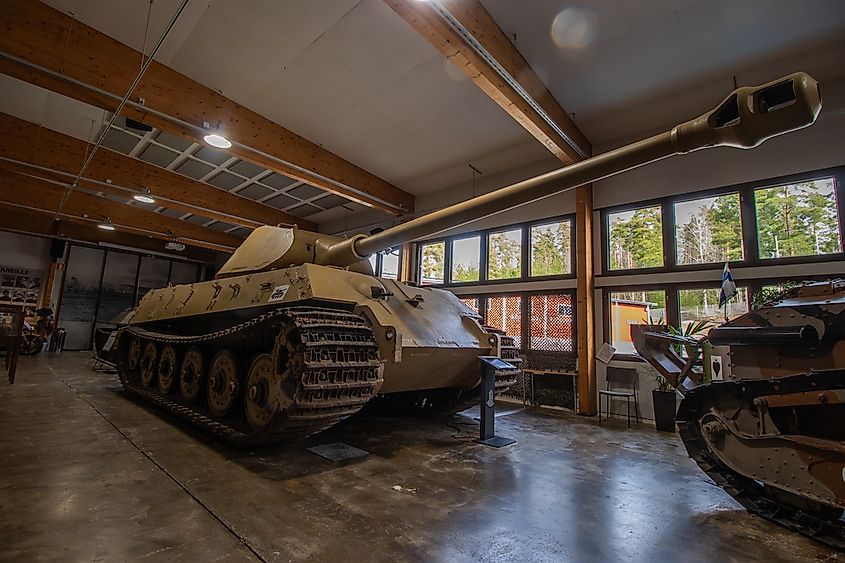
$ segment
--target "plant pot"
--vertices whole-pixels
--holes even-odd
[[[675,423],[675,416],[677,408],[676,395],[676,391],[662,391],[655,389],[652,392],[656,427],[658,431],[669,432],[674,433],[676,428]]]

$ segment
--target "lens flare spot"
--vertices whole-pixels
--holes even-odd
[[[554,18],[551,28],[551,38],[559,48],[574,50],[580,50],[589,46],[595,37],[597,28],[597,16],[591,9],[571,7],[563,10]]]

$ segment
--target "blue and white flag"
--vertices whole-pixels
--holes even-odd
[[[727,302],[737,294],[737,288],[727,262],[726,262],[723,270],[719,306],[720,308],[725,306]]]

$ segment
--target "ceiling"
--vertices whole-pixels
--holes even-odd
[[[552,155],[381,0],[252,0],[232,1],[191,0],[157,56],[159,61],[412,194],[422,195],[468,182],[472,177],[471,164],[489,176],[535,163],[553,161]],[[798,69],[811,71],[822,81],[845,75],[845,2],[837,0],[596,0],[581,2],[481,0],[504,32],[515,37],[515,45],[593,144],[599,148],[690,117],[732,89],[735,75],[739,84],[759,82]],[[128,130],[120,119],[104,142],[108,147],[323,224],[363,211],[364,207],[200,145],[155,130],[148,134]],[[46,0],[48,4],[140,51],[149,51],[178,6],[179,0],[156,0],[152,5],[145,39],[149,2],[141,0]],[[0,74],[0,110],[83,139],[94,138],[108,118],[101,111]],[[242,235],[246,230],[199,216],[158,208],[163,213]]]
[[[612,0],[565,2],[557,0],[532,0],[530,10],[522,3],[505,0],[480,0],[506,34],[516,36],[515,45],[564,108],[575,115],[575,122],[596,148],[694,117],[734,89],[734,75],[739,86],[759,84],[799,70],[810,72],[822,83],[845,75],[845,2],[838,0]]]

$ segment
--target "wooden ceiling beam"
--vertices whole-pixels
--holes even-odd
[[[265,224],[297,224],[304,229],[315,229],[315,224],[269,206],[209,185],[106,148],[101,147],[87,168],[85,178],[90,181],[86,186],[101,191],[109,191],[109,182],[115,187],[112,192],[122,187],[138,193],[145,187],[150,189],[154,196],[162,198],[164,206],[251,228]],[[0,145],[0,158],[34,166],[75,177],[90,147],[86,142],[9,115],[0,113],[0,138],[5,139]]]
[[[383,0],[412,27],[465,73],[473,82],[561,161],[568,165],[592,154],[590,143],[487,11],[479,0],[439,0],[431,2],[421,2],[417,0]],[[500,71],[460,34],[452,20],[456,21],[514,82],[543,111],[538,111]]]
[[[0,169],[0,201],[30,209],[53,213],[77,222],[101,223],[108,218],[118,227],[153,236],[165,240],[177,239],[191,242],[196,245],[214,250],[231,252],[243,241],[236,236],[115,201],[52,182]]]
[[[0,203],[0,230],[23,233],[43,237],[64,239],[95,244],[104,243],[114,244],[140,250],[167,254],[160,240],[152,237],[124,232],[114,232],[106,233],[95,226],[75,223],[65,220],[56,220],[52,214],[44,212],[25,209],[16,206]],[[178,254],[171,254],[175,258],[181,258],[206,262],[215,262],[217,254],[209,250],[186,244],[186,249]]]
[[[226,136],[235,143],[227,152],[239,157],[366,205],[401,216],[414,211],[414,196],[166,66],[153,61],[123,112],[127,116],[169,132],[202,142],[204,121],[213,125],[222,122]],[[2,72],[42,86],[109,111],[114,111],[138,72],[139,52],[51,7],[33,0],[8,0],[0,14],[4,34],[0,34],[0,56],[4,56]]]

